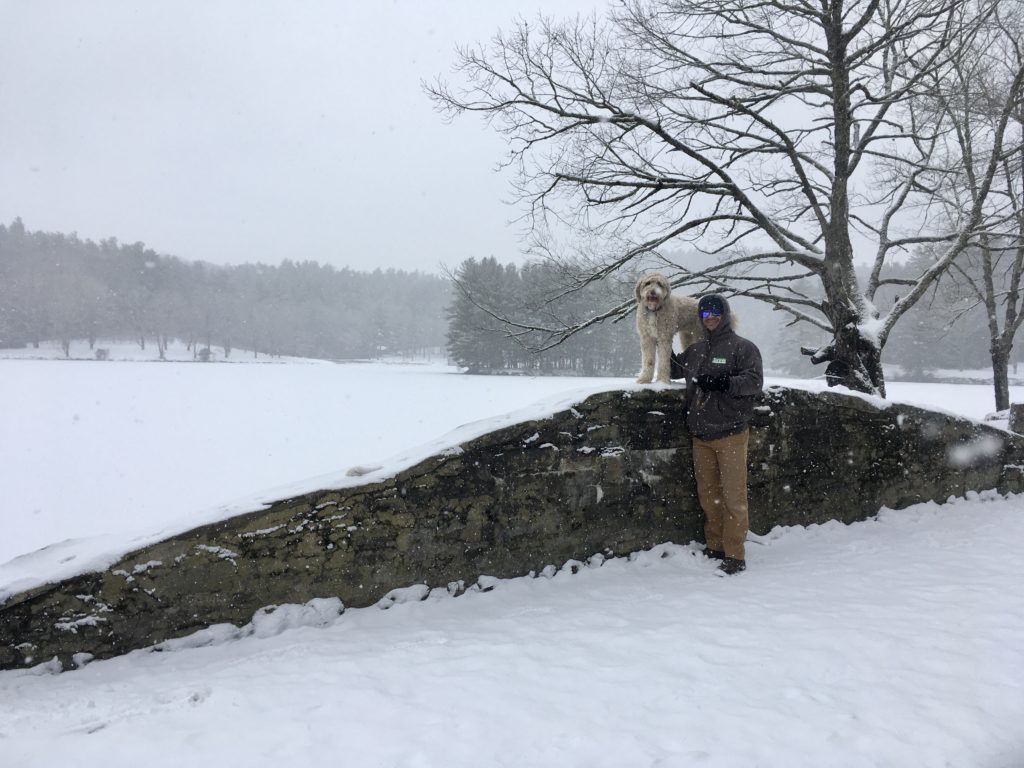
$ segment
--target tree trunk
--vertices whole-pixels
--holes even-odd
[[[996,412],[1006,410],[1010,407],[1009,385],[1008,380],[1009,367],[1008,360],[1009,355],[1006,346],[997,342],[993,342],[990,348],[993,376],[993,382]]]
[[[841,324],[837,323],[838,330],[830,347],[820,361],[829,360],[825,375],[829,386],[844,386],[852,390],[886,397],[884,375],[881,363],[881,351],[875,341],[864,338],[855,319],[851,319]]]
[[[862,323],[868,319],[872,310],[860,290],[854,267],[854,253],[850,232],[849,188],[851,151],[850,83],[841,3],[833,5],[830,23],[826,26],[833,90],[833,175],[826,226],[824,230],[825,262],[821,278],[828,302],[827,310],[835,335],[827,355],[815,361],[830,360],[825,377],[830,386],[842,385],[854,390],[885,397],[884,377],[880,359],[881,351],[876,340],[863,338]]]

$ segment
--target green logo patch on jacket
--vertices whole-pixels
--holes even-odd
[[[723,365],[727,363],[726,358],[722,357],[714,357],[711,362],[714,364],[718,364]]]

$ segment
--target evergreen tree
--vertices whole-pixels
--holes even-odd
[[[0,345],[12,346],[58,338],[69,352],[73,340],[81,339],[93,344],[98,337],[135,340],[144,350],[150,343],[155,357],[162,357],[173,339],[180,339],[197,354],[201,348],[218,345],[228,354],[237,346],[246,346],[256,354],[299,355],[338,359],[365,358],[381,354],[409,355],[443,347],[445,336],[443,309],[450,301],[448,281],[437,276],[393,270],[362,273],[347,269],[340,270],[311,261],[284,261],[279,267],[247,264],[235,267],[220,267],[159,254],[142,243],[123,245],[114,237],[96,243],[61,234],[27,231],[19,218],[9,226],[0,226]]]

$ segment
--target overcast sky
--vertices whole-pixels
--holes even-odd
[[[455,44],[485,40],[518,15],[572,15],[606,6],[603,0],[199,0],[0,0],[0,224],[21,216],[27,229],[65,232],[96,240],[113,236],[126,243],[142,241],[160,253],[217,263],[311,260],[359,269],[386,267],[432,271],[470,257],[496,256],[501,261],[521,260],[521,227],[509,223],[517,211],[508,205],[509,176],[494,172],[505,148],[502,139],[473,115],[446,125],[422,91],[421,80],[450,72]]]

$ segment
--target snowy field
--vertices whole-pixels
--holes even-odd
[[[571,572],[499,582],[492,591],[344,612],[329,600],[260,615],[243,630],[217,628],[156,653],[138,652],[58,676],[38,670],[0,673],[0,766],[178,766],[187,762],[229,766],[335,765],[368,766],[969,766],[1007,768],[1024,766],[1024,553],[1024,498],[974,494],[967,500],[882,513],[866,523],[781,529],[750,540],[748,572],[725,580],[686,542]],[[54,574],[72,553],[99,553],[231,512],[292,489],[343,481],[350,466],[395,466],[455,438],[498,424],[508,411],[532,417],[598,390],[631,385],[624,379],[470,377],[439,364],[333,364],[261,359],[253,365],[0,359],[0,395],[7,406],[0,441],[3,534],[0,538],[0,588]],[[891,384],[890,397],[982,419],[993,407],[989,386]]]

